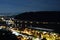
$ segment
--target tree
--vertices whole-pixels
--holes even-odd
[[[12,32],[1,29],[0,32],[0,40],[18,40],[16,36],[12,34]]]

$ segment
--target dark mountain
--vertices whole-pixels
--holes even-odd
[[[26,12],[15,16],[15,19],[27,20],[34,21],[46,21],[53,22],[53,21],[57,22],[58,21],[59,23],[60,19],[60,12],[58,11],[42,11],[40,12]]]

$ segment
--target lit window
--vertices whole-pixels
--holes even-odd
[[[48,22],[45,23],[48,24]]]
[[[27,23],[27,21],[24,22]]]
[[[39,24],[39,22],[35,22],[38,24]]]
[[[19,25],[22,26],[22,24]]]
[[[32,21],[29,23],[34,23]]]
[[[43,22],[43,24],[48,24],[48,22]]]
[[[2,33],[2,35],[5,35],[5,33]]]
[[[21,24],[23,21],[20,21]]]
[[[19,24],[16,25],[19,26]]]
[[[18,20],[17,22],[19,22]]]

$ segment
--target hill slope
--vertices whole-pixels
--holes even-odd
[[[26,20],[37,21],[56,21],[54,22],[59,21],[60,21],[60,12],[56,11],[51,11],[53,12],[49,11],[43,11],[45,12],[41,11],[43,12],[26,12],[15,16],[16,19]]]

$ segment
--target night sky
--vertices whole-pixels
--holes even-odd
[[[35,11],[60,11],[60,0],[0,0],[0,15],[14,15],[18,13],[26,12]]]

